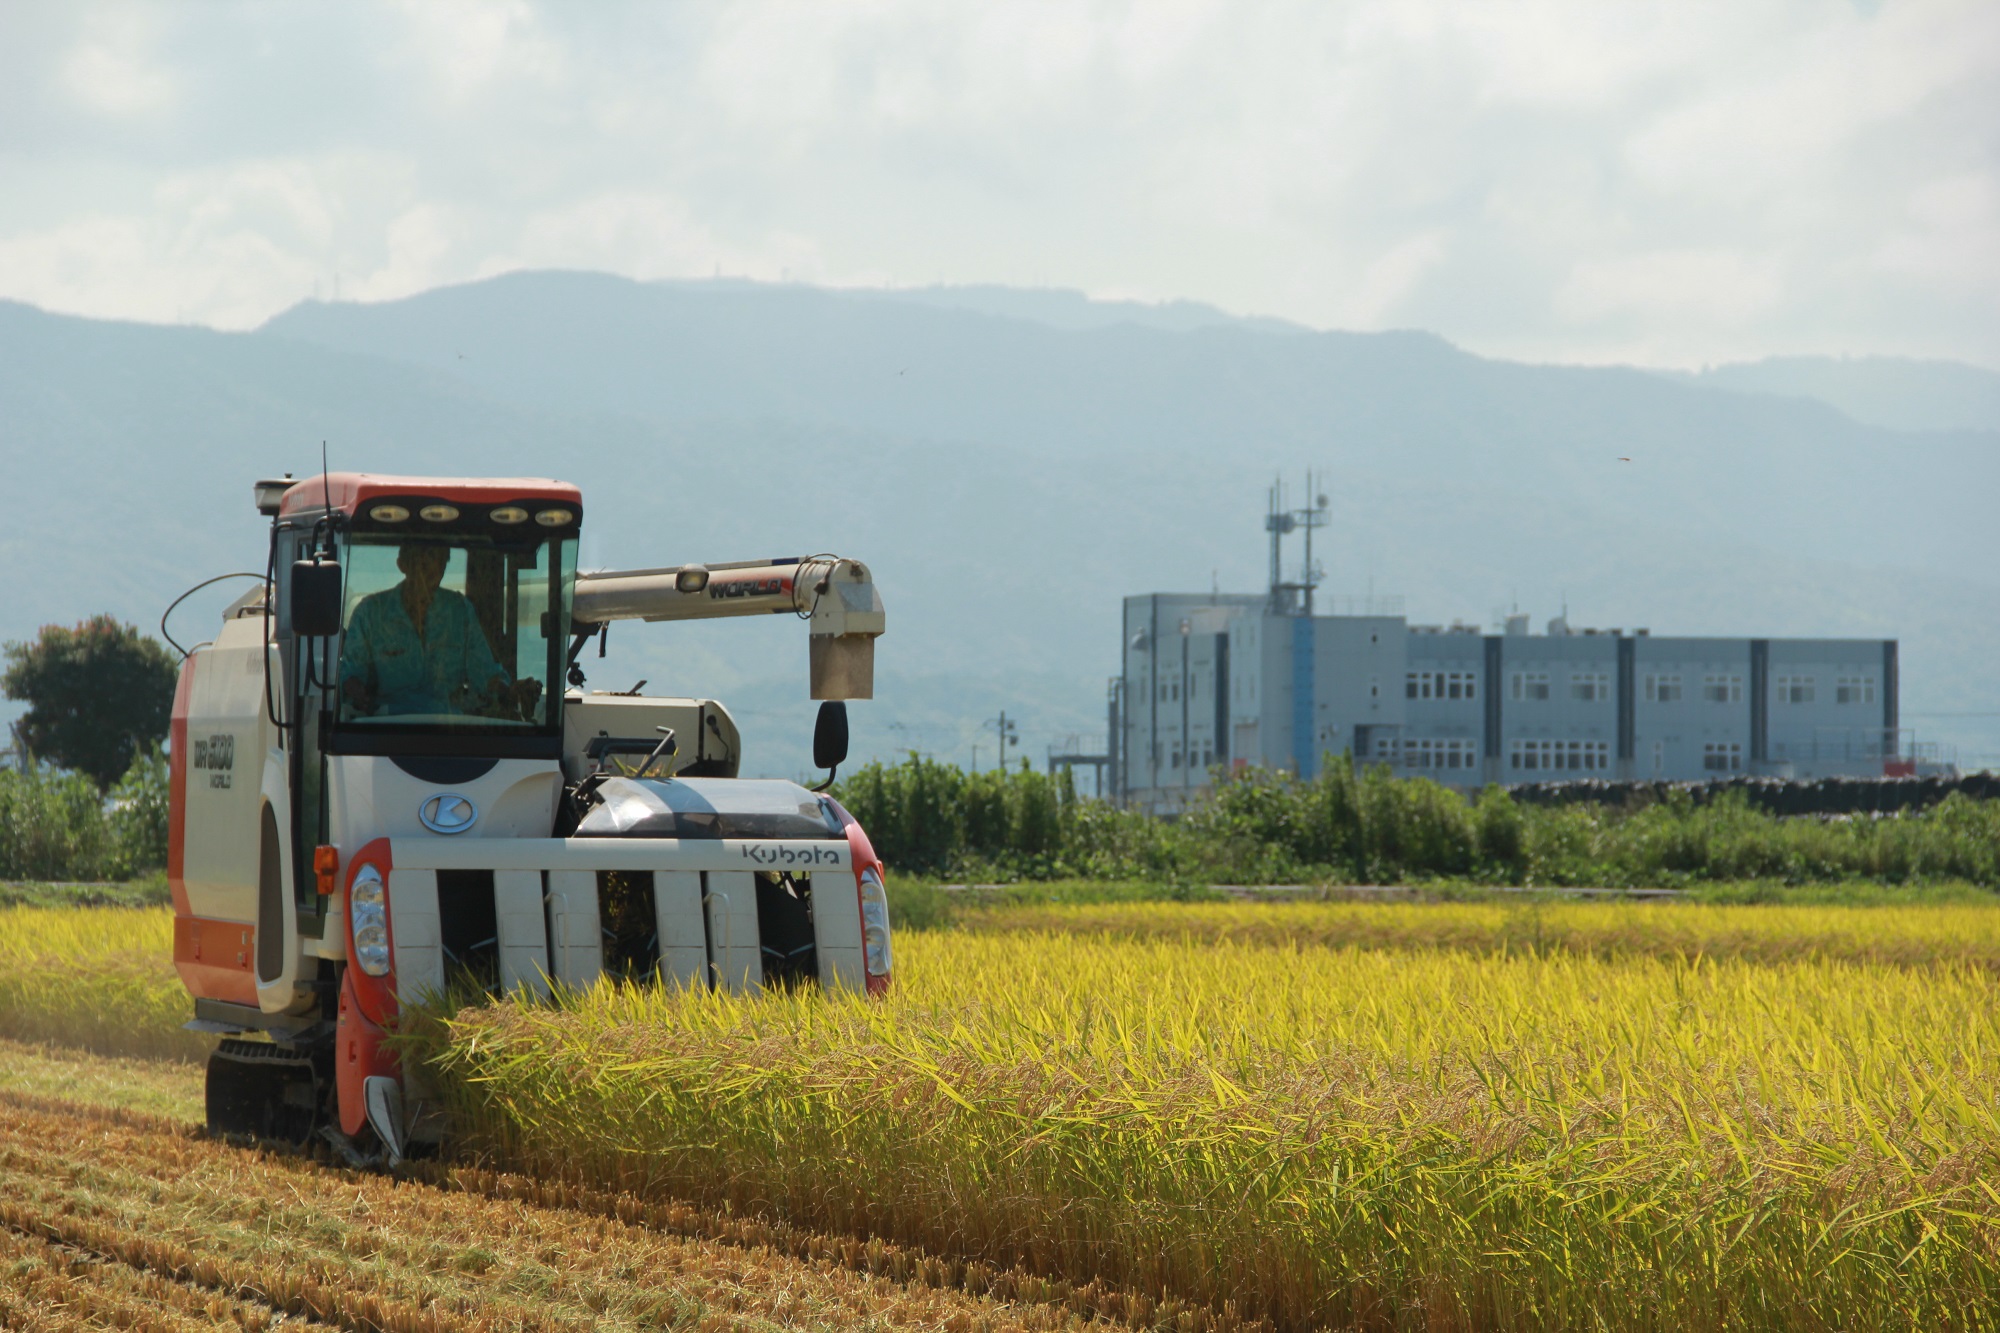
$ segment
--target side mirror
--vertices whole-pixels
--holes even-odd
[[[841,701],[829,701],[821,704],[817,717],[813,739],[813,763],[817,769],[834,770],[847,758],[849,746],[849,730],[846,704]]]
[[[342,595],[342,572],[339,563],[328,560],[300,560],[292,565],[290,596],[291,625],[295,634],[305,637],[326,637],[338,634],[341,627]]]

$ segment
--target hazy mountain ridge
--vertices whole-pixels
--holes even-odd
[[[1719,391],[1638,372],[1484,362],[1428,335],[1317,334],[1210,324],[1179,333],[1120,321],[1065,331],[1015,317],[794,289],[685,289],[585,275],[523,275],[379,306],[301,306],[253,335],[101,323],[0,304],[0,437],[22,513],[0,544],[23,578],[0,613],[0,639],[103,608],[150,625],[166,601],[200,576],[262,565],[263,528],[248,504],[254,476],[316,467],[322,437],[337,468],[567,476],[586,490],[586,563],[620,566],[841,549],[873,563],[891,608],[877,702],[855,709],[859,753],[922,747],[967,759],[979,718],[1003,706],[1024,719],[1031,758],[1057,733],[1102,730],[1104,678],[1116,667],[1118,598],[1142,590],[1261,587],[1263,489],[1274,470],[1328,467],[1336,521],[1320,546],[1336,591],[1404,591],[1415,620],[1478,619],[1516,599],[1542,617],[1566,595],[1577,623],[1649,625],[1657,632],[1901,635],[1907,710],[1981,708],[2000,634],[1990,530],[1954,537],[2000,483],[1990,442],[1975,436],[1911,436],[1861,426],[1823,405]],[[803,641],[793,623],[616,628],[608,660],[585,659],[594,686],[709,691],[735,703],[764,772],[802,771],[807,722]],[[1878,521],[1881,511],[1944,516],[1912,534]],[[1969,751],[2000,751],[1977,721],[1956,725]],[[80,503],[109,526],[80,525]]]
[[[1694,384],[1733,391],[1811,399],[1829,404],[1859,422],[1902,430],[1953,431],[1971,430],[2000,433],[2000,372],[1959,362],[1878,356],[1855,357],[1795,356],[1716,366],[1676,376]]]

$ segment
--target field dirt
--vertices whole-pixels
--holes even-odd
[[[618,1219],[615,1198],[551,1207],[534,1184],[484,1173],[434,1170],[429,1179],[393,1178],[217,1142],[180,1116],[199,1089],[199,1073],[182,1064],[153,1066],[4,1043],[0,1072],[0,1328],[41,1330],[94,1329],[332,1328],[379,1333],[446,1333],[451,1330],[677,1328],[1060,1329],[1083,1323],[1064,1302],[1001,1301],[948,1286],[945,1268],[906,1259],[908,1281],[882,1276],[883,1250],[827,1238],[824,1258],[800,1258],[796,1236],[785,1250],[726,1238],[757,1229],[729,1218],[677,1218],[684,1235]]]

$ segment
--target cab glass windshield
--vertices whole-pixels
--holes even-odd
[[[526,539],[514,541],[468,536],[414,540],[356,533],[346,550],[344,616],[336,685],[339,723],[359,728],[500,732],[547,731],[558,725],[563,642],[567,617],[563,572],[574,542]]]

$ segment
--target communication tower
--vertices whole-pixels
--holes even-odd
[[[1314,589],[1325,580],[1325,570],[1314,561],[1312,550],[1312,531],[1330,524],[1330,497],[1316,489],[1314,473],[1307,471],[1304,490],[1310,502],[1307,507],[1291,508],[1287,505],[1285,486],[1281,478],[1274,481],[1268,493],[1269,500],[1265,528],[1270,537],[1270,608],[1272,615],[1312,616]],[[1302,529],[1305,549],[1296,580],[1284,579],[1283,537]]]

